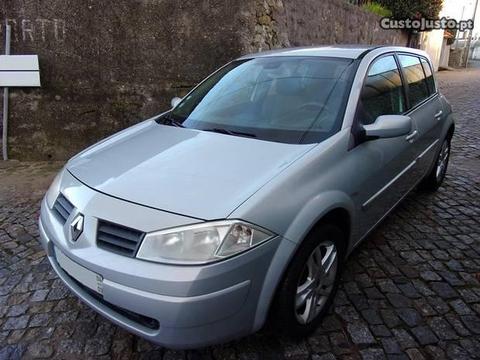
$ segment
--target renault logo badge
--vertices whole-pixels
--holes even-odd
[[[83,230],[84,222],[84,216],[80,213],[75,216],[70,225],[70,229],[71,241],[75,242],[79,237],[81,234]]]

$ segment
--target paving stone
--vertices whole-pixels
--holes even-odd
[[[330,343],[327,335],[316,335],[308,338],[308,343],[313,353],[324,353],[330,351]]]
[[[461,339],[460,342],[461,347],[467,351],[472,357],[478,357],[480,354],[480,340],[478,339]]]
[[[351,343],[350,345],[350,343],[344,334],[339,332],[335,332],[335,333],[330,334],[330,341],[332,345],[333,350],[337,353],[341,354],[350,352]]]
[[[446,358],[444,350],[442,349],[438,346],[426,346],[425,348],[425,352],[428,354],[431,359],[444,359]]]
[[[410,327],[411,327],[417,326],[423,322],[422,318],[418,312],[414,309],[410,308],[402,308],[397,310],[397,313],[402,320]]]
[[[456,314],[450,313],[445,316],[448,322],[449,322],[456,332],[456,333],[462,337],[466,337],[471,335],[471,333],[463,324]]]
[[[69,293],[68,289],[67,288],[62,286],[63,287],[54,287],[49,293],[47,297],[47,300],[58,300],[66,298]]]
[[[304,341],[300,341],[300,342],[292,344],[287,344],[284,348],[283,354],[286,360],[287,359],[303,359],[308,357],[310,353],[306,344]]]
[[[381,279],[376,282],[377,285],[379,289],[382,293],[400,294],[400,290],[391,279]]]
[[[418,341],[420,345],[424,345],[435,344],[438,342],[438,339],[429,327],[425,326],[418,326],[420,327],[415,327],[411,329],[412,332],[415,337]]]
[[[435,333],[438,338],[445,340],[450,340],[457,339],[458,337],[455,332],[451,326],[447,321],[442,318],[438,317],[434,317],[428,321],[428,323],[433,332]]]
[[[393,338],[386,338],[381,340],[382,345],[385,352],[385,353],[390,354],[398,354],[402,353],[402,351],[397,341]]]
[[[409,282],[410,283],[398,284],[397,285],[398,287],[404,295],[411,299],[416,299],[421,297],[420,293],[417,291],[413,284]]]
[[[355,344],[371,344],[376,342],[375,339],[369,329],[367,325],[362,323],[352,323],[347,325],[347,329],[350,336]]]
[[[335,360],[338,358],[332,353],[325,353],[327,354],[318,355],[316,354],[312,355],[312,360]]]
[[[368,298],[373,299],[384,299],[385,297],[385,295],[380,292],[376,287],[372,287],[364,289],[364,291]]]
[[[362,313],[363,318],[371,325],[379,325],[383,324],[383,321],[380,316],[377,310],[369,309],[367,310],[363,310]]]
[[[21,304],[19,305],[14,305],[10,307],[8,312],[7,315],[7,316],[11,317],[18,316],[25,314],[28,308],[28,304]]]
[[[43,326],[47,326],[50,320],[51,316],[49,313],[41,313],[39,314],[34,314],[31,318],[29,325],[29,327],[36,327]]]
[[[447,350],[447,355],[450,359],[461,360],[470,360],[471,358],[467,351],[457,344],[452,343],[448,345]]]
[[[40,342],[36,342],[29,345],[27,350],[27,354],[29,357],[36,358],[49,358],[53,353],[53,347],[46,342],[47,341],[44,341]]]
[[[439,297],[440,296],[443,299],[447,299],[454,298],[458,296],[457,292],[447,283],[441,282],[434,282],[430,284],[430,285],[433,291],[435,291]]]
[[[475,315],[464,315],[466,316],[461,316],[461,319],[466,327],[473,333],[479,335],[480,335],[480,317]]]
[[[439,271],[439,273],[442,277],[449,285],[454,286],[463,286],[465,285],[465,281],[461,280],[454,272],[448,271]]]
[[[440,314],[444,314],[448,312],[450,309],[447,303],[442,299],[438,297],[429,297],[427,299],[430,304],[435,311]]]
[[[372,348],[368,348],[370,349],[361,350],[360,353],[362,360],[381,360],[386,359],[385,353],[382,349]]]
[[[7,343],[10,344],[17,344],[23,342],[23,337],[26,332],[26,329],[16,329],[11,331],[7,339]]]
[[[387,294],[387,297],[390,302],[393,306],[397,308],[401,308],[408,307],[412,305],[412,301],[403,295],[399,294]]]
[[[4,324],[3,326],[3,330],[9,330],[22,329],[26,328],[28,323],[29,317],[28,315],[21,315],[23,316],[13,317],[7,318],[7,320]]]
[[[414,347],[418,344],[416,342],[408,332],[404,329],[393,329],[392,331],[396,339],[400,345],[403,350]]]
[[[39,289],[34,292],[31,298],[32,303],[33,302],[37,302],[44,301],[46,298],[50,290],[48,289]]]
[[[397,315],[395,311],[388,309],[384,309],[386,310],[381,310],[380,312],[385,324],[390,328],[393,328],[401,324],[401,320],[400,319]]]
[[[450,306],[460,315],[471,315],[474,313],[473,312],[468,306],[466,303],[459,299],[458,299],[450,302]]]
[[[360,319],[360,315],[358,313],[355,309],[355,308],[348,306],[343,306],[341,307],[337,307],[336,306],[335,311],[344,321],[348,322],[352,322]]]
[[[375,337],[379,338],[382,337],[388,337],[392,335],[391,332],[386,326],[382,325],[371,325],[370,328]]]
[[[438,313],[433,308],[428,302],[426,299],[422,298],[414,301],[414,306],[419,312],[423,317],[432,316],[436,315]]]
[[[410,349],[406,350],[406,352],[411,360],[421,360],[425,359],[425,358],[419,350],[414,348],[415,349]]]
[[[26,349],[26,348],[25,344],[12,344],[4,346],[0,349],[0,359],[21,359]]]

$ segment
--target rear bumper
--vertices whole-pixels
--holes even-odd
[[[59,223],[44,199],[39,224],[41,242],[52,266],[62,281],[81,299],[92,308],[113,322],[136,334],[156,343],[172,348],[194,348],[227,341],[256,331],[263,322],[275,285],[270,281],[271,275],[278,272],[272,268],[272,260],[281,246],[283,254],[285,246],[292,247],[291,243],[279,237],[236,257],[214,264],[199,266],[176,266],[149,262],[112,253],[96,247],[94,232],[96,218],[89,216],[89,207],[76,209],[85,215],[85,232],[74,244],[66,238],[68,223],[64,226]],[[84,286],[62,268],[56,258],[55,249],[59,250],[73,262],[103,277],[103,295],[98,294]],[[84,187],[81,194],[84,202],[90,204],[99,201],[87,197],[103,197],[105,201],[122,202]],[[77,206],[74,195],[70,197],[71,202]]]

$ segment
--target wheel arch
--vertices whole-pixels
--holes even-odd
[[[303,233],[302,238],[295,242],[288,239],[283,240],[283,245],[288,248],[289,256],[283,257],[282,260],[281,271],[279,271],[279,264],[273,264],[270,268],[264,282],[264,288],[266,283],[270,284],[270,291],[262,291],[257,308],[254,326],[255,331],[261,328],[265,323],[272,309],[275,297],[279,289],[294,258],[305,239],[319,226],[326,223],[338,226],[344,234],[345,248],[345,254],[347,254],[351,244],[352,220],[352,210],[344,204],[337,204],[330,207],[319,213],[314,220]],[[280,252],[285,254],[285,249]]]
[[[334,224],[341,226],[345,230],[347,244],[350,245],[351,241],[352,226],[354,221],[355,206],[352,200],[346,193],[339,191],[331,191],[321,194],[313,198],[304,206],[291,223],[285,232],[284,237],[296,243],[301,243],[312,230],[316,226],[321,222],[330,221]]]
[[[447,137],[450,141],[452,139],[454,132],[455,128],[455,124],[453,123],[452,123],[447,131]]]

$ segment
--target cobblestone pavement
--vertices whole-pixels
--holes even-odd
[[[450,168],[444,185],[436,194],[412,193],[355,252],[348,261],[335,305],[319,330],[309,338],[299,342],[270,335],[264,331],[228,344],[198,351],[178,352],[162,349],[124,331],[95,313],[80,302],[62,285],[50,268],[38,243],[37,219],[40,199],[60,164],[9,162],[0,166],[0,358],[38,357],[75,358],[115,358],[212,359],[261,359],[265,358],[312,359],[405,359],[442,358],[463,359],[480,357],[480,129],[478,122],[480,83],[480,69],[440,73],[442,89],[454,106],[458,119]]]

